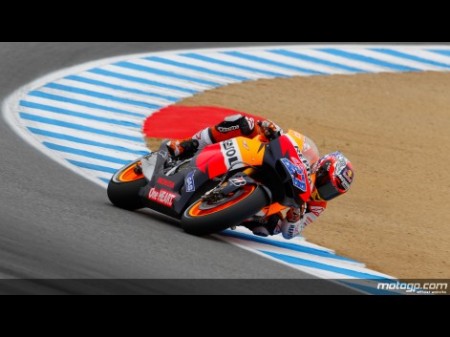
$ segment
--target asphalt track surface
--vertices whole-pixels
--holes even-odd
[[[29,281],[0,280],[0,293],[145,293],[149,294],[184,293],[200,294],[204,293],[317,294],[330,293],[349,294],[354,292],[329,281],[298,282],[294,280],[312,277],[283,265],[238,248],[214,238],[200,238],[187,235],[174,224],[146,213],[128,212],[115,208],[108,202],[105,190],[62,167],[28,145],[11,130],[2,119],[0,125],[0,279],[33,279]],[[242,43],[17,43],[4,43],[0,44],[0,96],[2,100],[19,87],[50,72],[92,60],[125,54],[184,48],[221,47],[249,45]],[[51,281],[47,279],[116,279],[116,281]],[[262,279],[284,279],[288,281],[266,281]],[[236,279],[231,281],[219,279]]]

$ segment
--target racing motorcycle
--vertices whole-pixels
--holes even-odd
[[[259,136],[252,139],[239,137],[210,145],[199,151],[191,158],[174,160],[169,155],[163,142],[159,150],[130,163],[115,173],[109,183],[107,192],[110,200],[115,206],[129,210],[136,210],[146,207],[181,221],[181,226],[186,232],[197,235],[204,235],[213,233],[242,224],[246,219],[269,216],[280,212],[291,206],[297,206],[307,201],[311,193],[311,178],[308,174],[307,163],[301,160],[302,156],[299,150],[303,148],[304,136],[290,129],[287,133],[269,142],[262,141]]]

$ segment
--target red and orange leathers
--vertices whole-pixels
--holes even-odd
[[[268,140],[263,129],[253,118],[238,115],[229,117],[218,125],[204,129],[195,134],[192,138],[198,141],[200,149],[210,146],[202,151],[196,159],[196,165],[211,177],[226,173],[230,167],[236,168],[243,167],[245,163],[255,166],[261,165],[264,157],[264,148],[261,148],[261,142],[267,142]],[[307,159],[308,174],[312,190],[310,198],[306,201],[306,206],[300,220],[283,217],[273,234],[282,233],[283,237],[290,239],[300,234],[304,227],[315,221],[326,208],[327,202],[320,199],[314,186],[315,174],[315,165],[319,158],[319,152],[313,141],[307,137],[293,130],[290,130],[285,134],[294,147],[302,160]],[[262,210],[266,216],[288,212],[286,206],[275,203]],[[220,148],[222,155],[212,158],[207,152],[212,151],[217,152]],[[179,146],[182,140],[169,141],[168,146]],[[176,148],[179,153],[184,150]]]

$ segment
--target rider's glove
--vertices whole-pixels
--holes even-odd
[[[283,130],[277,125],[271,121],[269,120],[266,120],[262,121],[258,121],[258,126],[259,124],[260,129],[264,135],[268,140],[272,140],[277,138],[283,134]]]
[[[171,157],[181,159],[185,157],[189,157],[193,155],[197,150],[199,145],[199,142],[195,139],[187,139],[183,140],[172,140],[167,142],[166,145],[168,151]]]

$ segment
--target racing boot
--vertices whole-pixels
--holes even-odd
[[[246,221],[241,224],[246,227],[252,231],[254,235],[265,237],[275,235],[280,233],[280,228],[282,217],[281,213],[278,213],[265,218],[258,219],[254,219]]]

